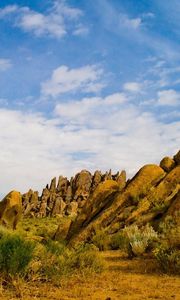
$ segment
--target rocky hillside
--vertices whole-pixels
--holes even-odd
[[[133,224],[140,226],[150,223],[154,226],[164,226],[174,228],[179,228],[180,224],[180,150],[174,157],[173,159],[168,157],[163,158],[159,166],[151,164],[143,167],[138,172],[126,185],[123,189],[119,183],[113,180],[107,180],[99,184],[92,195],[91,195],[74,221],[72,221],[67,232],[66,239],[71,243],[90,240],[96,232],[98,230],[105,230],[107,234],[114,234],[126,226]],[[61,227],[60,225],[56,233],[56,238],[61,237]],[[176,236],[175,240],[180,244],[180,237]]]

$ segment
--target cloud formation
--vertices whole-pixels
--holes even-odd
[[[104,84],[100,82],[99,81],[101,75],[102,75],[103,71],[100,67],[99,69],[96,65],[89,65],[74,69],[69,69],[67,65],[66,67],[65,65],[59,67],[54,70],[50,79],[42,83],[41,88],[41,93],[45,96],[50,96],[55,97],[62,94],[69,92],[74,92],[79,91],[92,93],[90,92],[97,92],[99,91],[103,88]]]
[[[157,104],[161,106],[176,106],[180,105],[180,93],[172,89],[168,89],[170,90],[163,90],[158,92],[158,97]]]
[[[55,1],[50,9],[44,13],[39,12],[33,10],[26,6],[10,5],[0,9],[0,19],[6,19],[13,23],[17,27],[21,28],[23,31],[30,32],[37,36],[50,36],[56,38],[60,38],[67,34],[68,28],[68,22],[75,22],[82,16],[82,12],[80,9],[71,7],[67,5],[65,1],[61,0],[62,1]]]

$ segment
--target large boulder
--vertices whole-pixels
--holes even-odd
[[[8,195],[4,197],[4,198],[0,203],[0,224],[4,225],[11,228],[16,229],[17,224],[19,221],[21,217],[22,213],[22,198],[20,192],[15,191],[11,191]]]
[[[171,158],[169,157],[165,157],[161,160],[160,165],[160,166],[164,171],[169,172],[174,168],[176,164],[175,165],[175,161]]]
[[[92,182],[92,176],[90,172],[86,170],[82,170],[80,173],[76,174],[76,175],[73,182],[74,196],[74,200],[77,200],[78,198],[85,199],[89,196],[90,191]]]

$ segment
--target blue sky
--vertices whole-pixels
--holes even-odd
[[[93,171],[97,169],[104,171],[110,168],[114,171],[125,169],[130,177],[145,163],[158,163],[163,156],[175,154],[179,147],[180,133],[180,35],[180,2],[176,0],[98,0],[94,1],[86,0],[5,1],[1,0],[0,5],[0,121],[1,173],[0,178],[2,195],[14,188],[25,192],[29,187],[40,190],[52,177],[62,174],[69,176],[84,168]]]

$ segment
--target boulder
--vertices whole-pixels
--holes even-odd
[[[22,213],[22,198],[20,193],[16,191],[11,191],[0,203],[0,224],[4,225],[11,228],[16,229],[17,224],[19,221],[21,217]]]
[[[81,197],[83,201],[83,199],[87,199],[87,198],[89,195],[91,187],[92,181],[92,176],[90,172],[86,170],[82,170],[80,173],[76,174],[76,175],[73,182],[74,196],[74,200],[76,200],[80,197]]]
[[[36,211],[38,208],[39,197],[38,196],[38,192],[36,191],[34,192],[31,188],[28,192],[22,195],[23,214],[23,215],[28,216],[34,216],[36,212]]]
[[[176,165],[174,160],[172,158],[168,157],[164,157],[161,161],[160,163],[160,167],[166,172],[170,172],[175,166]]]

